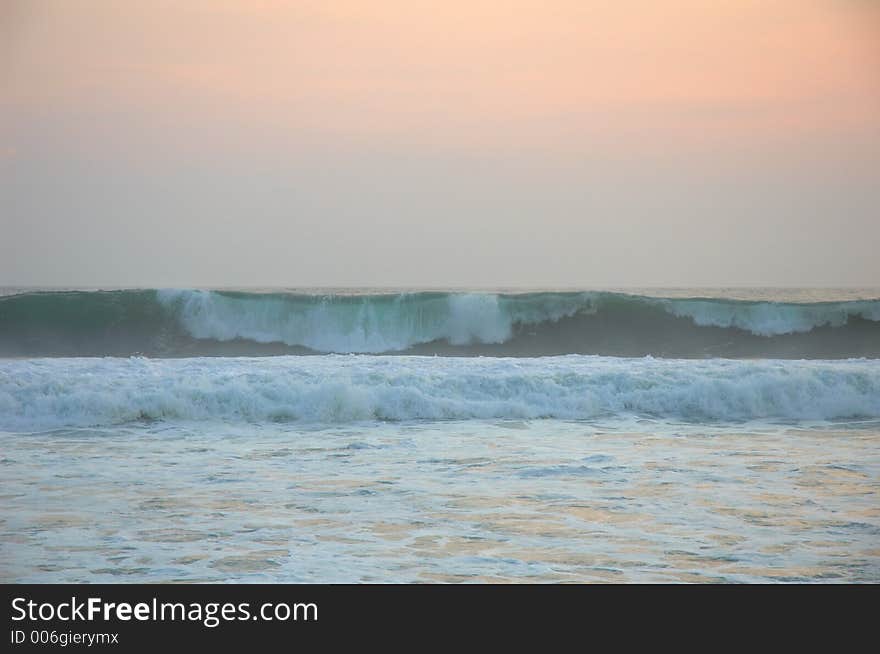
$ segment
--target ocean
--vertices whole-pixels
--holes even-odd
[[[0,581],[24,582],[880,582],[880,289],[7,289],[0,292]]]

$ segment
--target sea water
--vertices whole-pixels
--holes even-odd
[[[877,347],[876,293],[741,291],[720,293],[608,294],[593,292],[529,295],[527,303],[490,312],[485,306],[516,304],[516,295],[466,292],[467,300],[450,300],[442,294],[331,294],[198,291],[14,292],[0,300],[0,345],[18,354],[0,360],[0,579],[7,581],[168,581],[295,582],[880,581],[880,361],[846,349]],[[330,354],[277,336],[320,332],[307,311],[323,304],[334,309],[321,317],[336,344],[380,343],[421,333],[443,335],[423,343],[428,355],[399,350],[378,354]],[[686,340],[673,333],[651,342],[647,356],[630,342],[631,356],[606,356],[602,350],[622,343],[596,337],[603,320],[616,330],[632,312],[700,335]],[[528,350],[565,320],[579,339],[563,341],[599,352],[536,356]],[[236,353],[259,341],[241,336],[257,324],[278,356],[186,356],[201,349]],[[233,332],[199,336],[194,320],[217,323],[217,314],[236,320]],[[185,308],[181,296],[233,305],[232,315]],[[685,358],[664,355],[663,344],[694,345]],[[100,349],[102,341],[115,356],[45,356]],[[520,339],[515,357],[485,353]],[[733,354],[771,347],[784,359]],[[710,356],[725,340],[739,343],[724,357]],[[124,351],[164,342],[165,352]],[[272,310],[234,303],[257,303],[266,294]]]

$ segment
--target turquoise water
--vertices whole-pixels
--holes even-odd
[[[102,291],[90,290],[0,292],[0,357],[73,356],[145,356],[158,357],[288,355],[341,353],[525,357],[578,354],[680,358],[825,358],[880,357],[880,291],[868,289],[844,292],[812,291],[743,290],[724,296],[706,289],[647,294],[602,291],[433,291],[325,292],[180,289],[123,289]]]

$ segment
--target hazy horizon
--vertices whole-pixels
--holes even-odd
[[[497,288],[870,287],[880,283],[880,4],[857,0],[633,0],[612,4],[569,0],[497,2],[302,2],[226,0],[138,4],[93,0],[13,0],[0,9],[0,286]]]

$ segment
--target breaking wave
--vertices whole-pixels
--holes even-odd
[[[625,356],[714,357],[843,358],[880,355],[880,300],[798,303],[698,298],[675,299],[604,292],[482,293],[429,292],[358,295],[331,295],[193,290],[126,290],[112,291],[31,292],[0,298],[0,356],[132,355],[171,356],[336,353],[389,353],[512,356],[558,355],[571,353]]]

